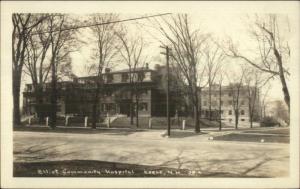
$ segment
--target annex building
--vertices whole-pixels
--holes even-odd
[[[201,100],[202,106],[201,117],[209,119],[211,116],[213,120],[214,119],[220,118],[224,121],[229,122],[235,122],[235,108],[239,114],[239,121],[244,122],[248,122],[250,117],[250,112],[253,116],[253,121],[257,120],[261,117],[260,98],[259,90],[252,86],[246,86],[242,85],[238,87],[234,84],[227,85],[221,87],[221,94],[220,91],[220,85],[213,84],[209,92],[209,87],[203,88],[201,92]]]

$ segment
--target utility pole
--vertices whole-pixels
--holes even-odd
[[[170,104],[169,100],[170,100],[169,94],[170,90],[169,85],[169,62],[170,50],[168,46],[164,47],[160,47],[166,49],[166,53],[162,53],[160,54],[165,54],[166,56],[166,62],[167,78],[167,86],[166,99],[166,103],[167,119],[167,133],[169,137],[171,133],[170,119],[169,108],[169,102]]]
[[[221,87],[222,83],[221,81],[219,84],[219,122],[220,120],[219,125],[219,131],[221,131],[222,127],[222,85]]]

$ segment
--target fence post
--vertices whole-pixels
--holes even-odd
[[[107,128],[110,128],[110,120],[109,113],[107,113]]]
[[[149,129],[152,129],[152,118],[150,116],[149,121]]]
[[[183,120],[182,125],[182,130],[185,130],[186,120]]]
[[[68,122],[69,116],[66,116],[65,125],[66,126],[68,126]]]
[[[84,125],[86,127],[87,127],[88,121],[88,116],[85,116]]]
[[[31,117],[29,117],[29,118],[28,122],[30,127],[31,124]]]
[[[50,117],[46,117],[46,126],[48,126],[49,118]]]

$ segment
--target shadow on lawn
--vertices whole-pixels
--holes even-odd
[[[268,157],[266,153],[261,154],[261,158],[259,159],[256,157],[251,158],[247,157],[234,158],[230,159],[220,159],[200,160],[197,158],[192,159],[188,158],[184,155],[184,150],[181,150],[175,158],[171,159],[160,164],[158,166],[168,167],[171,166],[177,166],[177,169],[184,169],[187,167],[191,167],[199,173],[201,173],[201,177],[216,177],[214,178],[223,177],[250,177],[271,178],[271,175],[258,174],[254,172],[262,167],[265,164],[271,161],[277,161],[282,159],[289,158],[289,156],[285,156],[276,158],[272,158]],[[250,166],[243,168],[241,167],[237,170],[233,168],[233,165],[238,165],[241,161],[246,162],[257,161]]]
[[[227,141],[247,142],[256,142],[260,143],[261,141],[269,143],[289,143],[290,141],[290,137],[285,135],[273,135],[259,134],[257,135],[253,133],[254,134],[240,133],[232,133],[230,134],[219,136],[214,137],[214,140]]]
[[[97,129],[78,127],[74,127],[70,128],[66,127],[59,127],[59,126],[54,129],[52,129],[48,127],[43,126],[39,127],[38,126],[34,126],[28,127],[30,126],[26,126],[22,127],[18,127],[14,128],[14,131],[42,132],[55,133],[64,133],[85,134],[93,134],[102,133],[106,135],[113,135],[126,136],[139,132],[149,132],[153,131],[148,129],[134,128],[109,128],[111,129],[105,128],[97,128]],[[182,138],[203,135],[208,133],[206,132],[195,133],[192,129],[182,130],[171,128],[171,134],[170,138]],[[167,135],[166,133],[162,135],[162,137],[166,137]]]
[[[194,131],[190,130],[171,130],[170,137],[168,138],[181,138],[190,137],[204,135],[208,133],[204,132],[196,133]],[[165,133],[161,136],[163,137],[167,137],[167,133]]]
[[[59,127],[59,126],[54,129],[48,128],[50,127],[40,126],[25,126],[23,127],[15,127],[14,130],[15,131],[41,132],[58,133],[65,133],[84,134],[91,134],[104,133],[110,135],[125,135],[125,136],[138,132],[144,132],[148,130],[136,129],[125,128],[120,129],[116,129],[98,128],[97,129],[78,127],[74,127],[70,128],[66,127]]]

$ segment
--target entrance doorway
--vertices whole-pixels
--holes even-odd
[[[120,114],[124,114],[125,115],[130,116],[130,101],[125,100],[121,102],[120,103]]]

